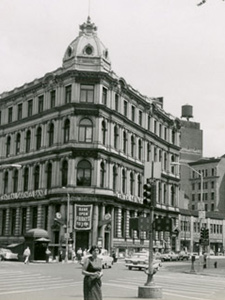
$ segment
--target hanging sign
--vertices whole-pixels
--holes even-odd
[[[77,230],[90,230],[92,226],[92,205],[77,205],[76,203],[75,208],[75,218],[74,229]]]

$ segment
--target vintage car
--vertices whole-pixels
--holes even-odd
[[[138,253],[134,253],[131,257],[126,257],[125,260],[125,266],[130,270],[134,269],[132,268],[137,268],[140,270],[144,269],[144,270],[148,269],[149,261],[149,256],[148,252],[136,252]],[[158,271],[161,266],[161,260],[159,259],[153,258],[153,268],[155,272]]]
[[[112,268],[113,262],[113,257],[109,256],[108,250],[104,249],[101,249],[101,253],[97,256],[102,260],[102,268],[104,269],[108,268]],[[91,256],[91,255],[88,251],[87,254],[88,255],[82,256],[81,263],[80,261],[81,265],[83,265],[86,258]]]
[[[18,255],[17,253],[13,253],[11,250],[3,248],[0,248],[0,261],[7,260],[18,260]]]
[[[162,253],[161,258],[162,261],[178,261],[179,257],[178,254],[172,251],[164,253]]]

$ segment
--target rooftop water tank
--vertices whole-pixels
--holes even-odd
[[[182,114],[181,118],[187,118],[188,121],[190,118],[193,118],[193,107],[191,105],[185,104],[187,105],[183,105],[182,108]]]

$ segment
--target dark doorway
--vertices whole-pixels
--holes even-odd
[[[46,256],[45,257],[45,253],[48,243],[39,242],[35,242],[34,255],[34,260],[45,260]]]
[[[105,232],[105,250],[106,248],[109,252],[110,250],[110,233],[109,232]]]
[[[76,248],[76,252],[80,247],[83,251],[85,249],[89,249],[89,232],[85,231],[77,231],[76,234],[76,242],[75,244]]]

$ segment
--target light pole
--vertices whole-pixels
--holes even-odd
[[[70,215],[69,216],[70,208],[70,195],[71,194],[67,193],[67,216],[66,220],[67,218],[66,225],[66,232],[65,236],[66,242],[66,247],[65,258],[65,262],[68,262],[68,258],[69,244],[69,231],[70,219],[69,221]],[[65,187],[62,188],[65,189]]]
[[[198,207],[198,211],[199,223],[201,229],[201,221],[204,217],[204,213],[203,200],[203,173],[201,172],[199,172],[188,164],[180,162],[173,162],[170,164],[175,165],[182,165],[187,167],[200,176],[200,207]],[[201,255],[201,251],[199,251],[200,253]]]
[[[69,234],[69,228],[70,222],[69,217],[71,216],[69,216],[70,200],[70,195],[71,194],[67,193],[67,216],[66,231],[66,247],[65,262],[68,262],[68,250]]]

